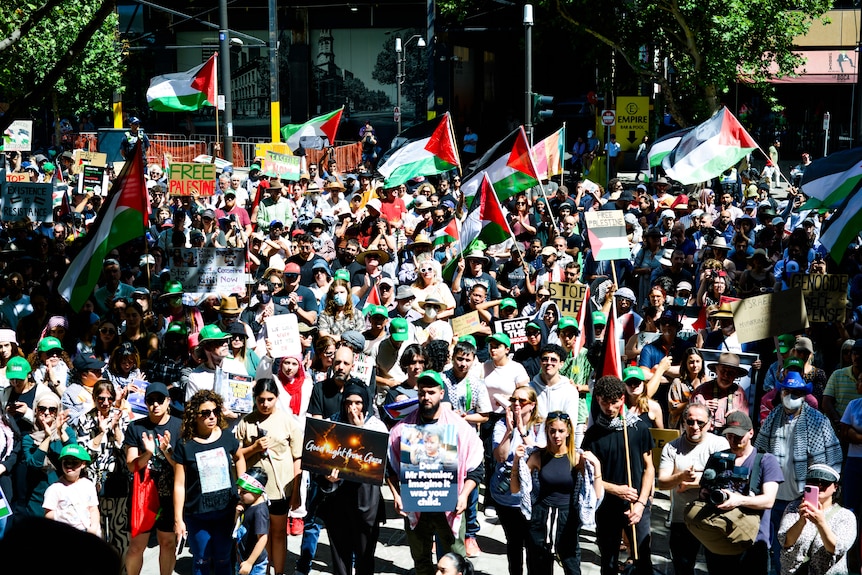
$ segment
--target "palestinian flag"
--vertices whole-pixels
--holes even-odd
[[[850,196],[857,193],[862,185],[862,148],[853,148],[831,154],[827,157],[812,162],[804,171],[801,183],[802,190],[809,199],[801,209],[837,208]]]
[[[102,271],[102,265],[109,251],[119,246],[144,235],[148,222],[148,204],[144,178],[144,166],[140,142],[134,148],[130,157],[125,163],[121,172],[115,180],[95,222],[88,232],[86,243],[68,269],[58,287],[59,294],[68,302],[73,310],[79,311],[88,297],[90,297]]]
[[[195,111],[205,106],[216,106],[217,100],[216,77],[216,54],[213,54],[208,61],[188,71],[158,76],[151,79],[149,88],[146,94],[150,108],[156,111],[166,112]]]
[[[332,112],[313,118],[303,124],[289,124],[281,128],[282,138],[291,150],[296,150],[301,147],[307,149],[322,149],[334,142],[343,112],[343,107]]]
[[[403,419],[408,415],[418,409],[418,398],[412,398],[389,404],[384,405],[384,410],[390,418],[396,421],[399,421]]]
[[[530,147],[523,127],[519,127],[508,136],[493,147],[479,160],[475,169],[463,179],[461,190],[468,202],[480,191],[486,173],[500,200],[504,201],[521,191],[529,189],[539,183],[539,177],[530,152]]]
[[[609,315],[603,336],[603,363],[601,376],[612,375],[622,379],[621,356],[618,342],[617,327],[617,320],[614,305],[610,311]]]
[[[590,313],[589,309],[590,295],[590,286],[588,285],[585,290],[584,297],[578,312],[577,321],[579,331],[573,346],[572,354],[575,357],[588,345],[586,325],[587,325],[587,318]],[[590,328],[590,332],[592,332],[592,328]]]
[[[537,173],[538,179],[542,180],[546,180],[553,176],[558,175],[563,173],[564,146],[565,141],[564,127],[555,132],[532,147],[532,154]]]
[[[735,117],[726,107],[722,107],[714,116],[683,136],[674,150],[663,159],[662,165],[668,177],[686,185],[708,181],[734,165],[753,150],[758,148],[757,144]]]
[[[623,212],[619,210],[598,210],[584,213],[585,217],[588,238],[594,261],[601,261],[627,259],[632,255],[626,232]]]
[[[648,152],[648,160],[650,169],[660,166],[664,158],[671,153],[681,140],[683,136],[690,132],[694,128],[687,128],[666,135],[654,141]]]
[[[432,236],[432,242],[434,246],[449,243],[460,239],[460,233],[457,219],[453,217],[446,226],[435,232]]]
[[[412,127],[400,133],[396,139],[398,143],[381,157],[376,170],[385,178],[384,186],[388,188],[397,186],[415,177],[433,175],[449,171],[455,168],[460,168],[460,161],[450,115],[447,111],[444,115]]]
[[[857,191],[845,199],[840,207],[825,224],[825,230],[821,232],[820,241],[828,250],[833,260],[837,263],[841,262],[844,254],[850,244],[856,242],[862,227],[862,194]]]
[[[474,241],[480,240],[487,245],[492,245],[502,243],[513,236],[499,199],[491,182],[488,174],[484,174],[482,184],[462,224],[460,233],[461,253],[458,258],[454,258],[446,266],[443,271],[444,278],[452,279],[456,263],[464,253],[470,250]]]

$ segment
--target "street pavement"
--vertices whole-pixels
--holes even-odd
[[[405,575],[413,573],[413,564],[405,537],[403,519],[395,515],[389,490],[384,486],[383,491],[386,502],[387,522],[382,526],[376,553],[375,573],[381,575]],[[481,529],[477,539],[482,551],[480,556],[472,560],[477,573],[485,575],[506,575],[508,571],[505,539],[502,528],[495,518],[487,518],[479,511]],[[668,530],[665,524],[670,506],[667,492],[656,491],[651,522],[652,538],[652,556],[655,574],[669,575],[673,574],[668,547]],[[580,539],[582,559],[581,570],[583,575],[596,575],[600,573],[595,533],[582,529]],[[331,573],[330,546],[325,528],[321,533],[317,554],[313,566],[312,573]],[[145,555],[143,575],[158,575],[158,551],[153,540]],[[301,537],[288,537],[287,575],[293,574],[293,567],[299,552]],[[191,557],[186,547],[179,557],[175,572],[182,575],[191,574]],[[697,575],[705,575],[706,571],[701,555]],[[562,575],[563,569],[555,564],[554,575]],[[623,551],[620,559],[625,561],[626,555]]]

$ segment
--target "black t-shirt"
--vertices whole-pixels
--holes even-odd
[[[572,234],[566,237],[567,249],[572,249],[577,248],[582,251],[583,247],[583,238],[578,234]]]
[[[35,399],[37,387],[35,384],[31,389],[24,393],[19,395],[14,390],[11,390],[10,396],[5,407],[7,408],[11,407],[14,408],[14,404],[18,402],[22,402],[35,411]],[[14,416],[15,423],[18,425],[20,432],[24,435],[28,434],[34,430],[34,425],[29,422],[16,412]]]
[[[297,263],[300,267],[301,272],[300,279],[300,284],[303,286],[309,286],[314,285],[313,265],[318,261],[327,261],[320,256],[315,254],[310,261],[305,261],[304,258],[298,255],[292,257],[288,259],[288,262]]]
[[[468,277],[466,274],[462,276],[461,285],[462,303],[466,301],[469,291],[475,284],[480,283],[486,287],[486,301],[500,299],[500,294],[497,285],[497,281],[487,273],[483,272],[479,277]]]
[[[625,446],[623,429],[614,430],[597,423],[588,428],[585,434],[582,447],[586,451],[592,451],[602,464],[602,470],[603,478],[608,482],[620,485],[628,484],[625,456],[626,451]],[[638,418],[636,425],[628,427],[628,441],[631,464],[632,485],[639,491],[644,471],[644,463],[643,454],[651,455],[653,440],[649,430],[644,422]]]
[[[243,512],[241,528],[242,535],[237,542],[239,562],[243,561],[248,558],[257,543],[260,535],[268,534],[269,530],[270,519],[269,510],[266,502],[259,504],[250,506]],[[258,565],[268,560],[265,547],[256,560],[254,565]]]
[[[318,302],[316,297],[312,291],[307,287],[300,285],[294,290],[297,296],[297,304],[299,308],[307,312],[316,311],[318,310]],[[280,294],[278,295],[274,295],[273,300],[275,304],[287,308],[290,300],[289,294],[284,295]]]
[[[128,425],[123,442],[124,447],[136,447],[140,456],[145,451],[141,435],[145,433],[149,436],[154,438],[158,445],[158,435],[164,435],[166,431],[170,431],[170,446],[175,449],[180,439],[182,422],[179,418],[171,416],[166,424],[155,424],[147,417],[133,421]],[[168,463],[158,447],[148,463],[148,467],[157,484],[160,498],[172,498],[173,488],[173,479],[174,475],[172,466]]]
[[[239,448],[239,442],[233,434],[223,430],[220,437],[211,443],[200,443],[193,439],[180,441],[174,451],[174,462],[184,465],[185,477],[185,502],[184,511],[193,514],[201,514],[232,509],[236,502],[237,492],[235,485],[235,471],[233,463],[233,456]]]
[[[321,416],[325,419],[329,418],[334,414],[339,412],[341,407],[343,388],[338,385],[333,378],[329,378],[315,384],[312,390],[307,412],[311,416]]]

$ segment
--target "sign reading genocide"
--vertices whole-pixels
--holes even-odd
[[[735,328],[739,343],[745,343],[765,339],[785,333],[790,333],[803,330],[808,325],[806,308],[801,289],[797,288],[743,299],[733,303]]]
[[[267,150],[265,158],[265,164],[262,168],[265,173],[271,177],[277,176],[281,179],[286,180],[298,181],[300,177],[300,157],[282,154]]]
[[[847,308],[847,288],[849,279],[849,275],[833,274],[793,274],[789,287],[801,289],[810,323],[844,322]]]
[[[180,282],[186,291],[194,293],[216,292],[223,294],[240,293],[245,287],[245,249],[221,248],[172,248],[167,255],[171,280]]]
[[[582,303],[586,292],[587,286],[584,284],[575,284],[551,282],[547,285],[551,295],[551,300],[556,303],[561,315],[577,318]]]
[[[0,200],[0,204],[2,212],[2,220],[7,222],[28,220],[32,221],[53,222],[53,187],[51,183],[27,183],[23,182],[13,183],[9,182],[5,188],[5,192]]]
[[[498,320],[494,321],[494,333],[503,333],[509,336],[512,344],[511,349],[512,352],[517,351],[525,346],[527,340],[526,331],[526,325],[531,318],[523,317],[510,318],[512,319]]]
[[[388,456],[388,447],[389,433],[367,429],[340,422],[306,417],[305,433],[301,466],[303,470],[327,476],[336,468],[339,472],[339,479],[347,480],[376,485],[382,485]]]
[[[196,194],[203,196],[211,196],[215,194],[216,180],[216,165],[209,163],[191,163],[173,162],[168,169],[169,195],[178,196],[188,196]]]

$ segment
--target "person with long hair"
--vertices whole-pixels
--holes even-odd
[[[109,318],[100,320],[97,326],[97,334],[94,346],[94,354],[103,361],[108,361],[115,348],[119,346],[121,342],[116,323]]]
[[[91,388],[94,407],[80,418],[75,426],[80,443],[90,454],[92,463],[88,466],[99,496],[99,511],[104,523],[103,535],[122,557],[129,545],[130,535],[127,524],[128,520],[129,477],[126,467],[123,446],[125,431],[129,423],[128,412],[117,408],[117,393],[113,383],[100,378]]]
[[[418,277],[412,285],[415,298],[412,305],[420,314],[424,313],[423,308],[418,304],[429,298],[438,300],[447,306],[436,315],[437,319],[446,319],[454,314],[454,310],[457,306],[455,299],[448,285],[443,281],[441,264],[430,256],[417,262]]]
[[[68,414],[72,425],[77,426],[82,417],[95,407],[93,391],[94,386],[102,377],[105,364],[93,355],[77,355],[74,362],[74,369],[71,374],[69,384],[61,399],[61,403]]]
[[[159,343],[157,335],[148,331],[144,323],[144,311],[139,302],[133,300],[127,304],[124,313],[125,327],[122,336],[122,342],[132,343],[137,351],[139,358],[143,360],[147,359],[158,350]]]
[[[245,367],[247,372],[252,375],[256,373],[257,368],[261,360],[255,350],[248,347],[248,334],[245,323],[240,322],[234,322],[228,329],[231,338],[229,344],[229,357],[242,363]]]
[[[506,539],[506,543],[509,575],[522,575],[524,550],[526,549],[528,566],[531,564],[531,553],[532,547],[529,543],[529,522],[520,511],[520,496],[510,491],[511,473],[517,447],[523,445],[529,448],[545,446],[546,440],[543,422],[537,411],[537,394],[531,386],[521,386],[513,392],[504,417],[495,424],[492,441],[493,453],[496,467],[490,481],[489,490],[496,504],[497,514]]]
[[[669,414],[668,429],[675,429],[679,426],[682,413],[690,401],[695,389],[702,384],[707,382],[704,359],[702,354],[696,347],[686,348],[680,368],[680,376],[672,380],[668,395],[668,404]]]
[[[32,368],[32,377],[36,383],[43,383],[61,398],[67,386],[69,373],[72,367],[71,359],[68,353],[63,349],[62,344],[57,338],[48,335],[40,340],[35,351],[31,353],[28,359]]]
[[[312,361],[309,375],[314,383],[322,381],[328,377],[328,372],[332,366],[335,355],[337,341],[333,338],[329,336],[319,336],[314,343],[314,357]]]
[[[239,452],[245,460],[248,468],[260,467],[267,475],[266,494],[269,500],[270,528],[267,544],[267,555],[277,574],[283,574],[287,547],[286,540],[288,521],[288,512],[298,506],[300,501],[300,489],[302,442],[303,433],[296,418],[278,407],[279,385],[274,379],[266,378],[256,381],[253,390],[255,410],[240,421],[235,432],[240,444]]]
[[[586,453],[580,454],[575,447],[574,430],[570,416],[566,412],[554,411],[549,413],[545,421],[545,432],[546,446],[533,450],[528,457],[526,446],[522,444],[515,448],[514,459],[510,477],[510,489],[512,494],[520,493],[522,488],[519,467],[526,464],[531,474],[538,475],[538,485],[529,487],[538,491],[535,502],[532,506],[529,527],[528,543],[530,547],[528,572],[532,574],[552,573],[555,557],[560,559],[565,575],[580,574],[579,517],[578,498],[575,494],[577,469],[583,467],[581,456],[592,463],[595,473],[594,487],[598,498],[603,496],[601,477],[601,465],[596,457]]]
[[[626,392],[626,406],[635,414],[642,418],[649,428],[664,429],[663,414],[660,405],[654,400],[652,400],[646,392],[646,383],[643,370],[637,366],[632,366],[625,369],[623,373],[623,380],[625,384]]]
[[[660,316],[659,310],[656,306],[648,305],[643,308],[643,318],[639,326],[639,331],[628,339],[625,346],[625,359],[627,362],[632,361],[636,361],[644,346],[658,338],[661,332],[657,322]]]
[[[129,394],[138,391],[138,387],[132,382],[143,378],[143,374],[140,368],[140,357],[137,350],[133,344],[126,342],[115,349],[110,358],[105,375],[105,378],[112,382],[117,388],[123,399],[127,398]]]
[[[237,439],[233,434],[224,432],[227,427],[222,397],[211,390],[201,390],[194,394],[186,404],[183,416],[181,438],[171,455],[174,461],[174,507],[175,533],[179,541],[187,535],[193,559],[192,575],[207,575],[213,570],[216,575],[228,575],[233,572],[231,562],[232,530],[237,494],[234,479],[246,471],[246,464]]]
[[[349,283],[342,279],[336,279],[332,283],[327,294],[325,308],[317,319],[317,324],[319,335],[328,335],[337,340],[340,339],[340,335],[346,331],[353,330],[363,332],[365,325],[365,319],[360,309],[354,308]]]

